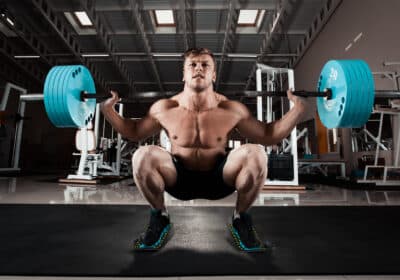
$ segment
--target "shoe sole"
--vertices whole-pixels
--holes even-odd
[[[246,247],[241,240],[239,235],[235,228],[234,228],[232,224],[228,224],[228,227],[231,234],[233,238],[235,246],[240,250],[243,251],[250,253],[254,253],[263,252],[267,251],[268,249],[260,240],[260,243],[264,245],[262,247],[258,247],[250,248]]]
[[[141,242],[141,240],[137,239],[134,242],[133,250],[136,251],[156,251],[162,248],[167,242],[167,240],[170,234],[170,232],[172,228],[172,224],[168,224],[163,230],[158,240],[152,245],[147,245]]]

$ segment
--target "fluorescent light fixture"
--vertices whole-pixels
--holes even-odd
[[[238,24],[241,25],[256,25],[258,14],[259,16],[259,10],[240,10],[238,20]]]
[[[92,26],[93,26],[93,24],[86,13],[87,12],[81,11],[78,11],[74,12],[74,14],[77,18],[81,26],[87,27]]]
[[[155,10],[154,13],[155,13],[155,17],[156,23],[158,26],[167,25],[175,25],[174,17],[173,15],[173,11],[171,10]]]
[[[19,59],[29,59],[36,58],[40,58],[40,56],[38,55],[15,55],[14,58]]]
[[[180,57],[183,55],[179,53],[153,53],[153,56],[156,57]]]
[[[8,17],[6,17],[6,21],[11,25],[14,26],[14,22]]]
[[[82,57],[109,57],[109,54],[105,53],[88,53],[84,54],[81,54]]]
[[[258,55],[256,54],[247,54],[235,53],[231,53],[226,55],[229,57],[244,58],[257,58]]]

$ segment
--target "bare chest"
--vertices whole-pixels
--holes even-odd
[[[179,108],[166,113],[161,119],[161,125],[167,130],[171,143],[186,148],[213,148],[225,145],[228,134],[235,126],[237,122],[233,116],[233,114],[218,108],[212,110],[201,112],[195,112]]]

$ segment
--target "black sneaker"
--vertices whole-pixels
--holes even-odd
[[[134,250],[157,250],[161,248],[166,242],[167,236],[171,229],[172,225],[168,216],[162,214],[161,210],[152,209],[151,214],[150,221],[148,226],[144,233],[141,234],[139,238],[135,240],[134,245]]]
[[[234,239],[236,245],[240,250],[248,252],[258,252],[265,251],[267,248],[265,244],[261,242],[258,236],[252,223],[252,220],[250,215],[246,213],[240,213],[240,217],[234,218],[233,217],[232,222],[229,226],[230,231]]]

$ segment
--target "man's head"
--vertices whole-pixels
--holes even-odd
[[[199,92],[213,85],[213,82],[215,82],[216,76],[216,64],[215,59],[213,53],[209,49],[203,48],[193,48],[186,51],[183,55],[184,59],[183,70],[183,80],[187,86],[194,90],[194,91]]]

